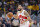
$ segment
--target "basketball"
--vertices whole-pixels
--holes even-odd
[[[11,12],[10,12],[6,15],[11,19],[13,17],[13,13]]]

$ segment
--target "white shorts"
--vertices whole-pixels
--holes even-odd
[[[26,23],[20,24],[20,26],[18,27],[29,27],[30,25],[29,21],[24,22]]]

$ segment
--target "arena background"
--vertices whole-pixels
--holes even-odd
[[[24,8],[24,10],[26,10],[29,14],[32,20],[36,23],[38,24],[34,24],[30,26],[32,27],[36,26],[39,27],[40,27],[40,0],[0,0],[0,26],[3,26],[4,24],[4,27],[6,26],[7,27],[13,27],[9,24],[10,25],[6,24],[9,22],[12,23],[10,21],[6,22],[6,21],[5,17],[8,12],[13,12],[14,15],[16,15],[17,11],[17,7],[20,3]],[[2,18],[1,19],[1,17],[2,17]]]

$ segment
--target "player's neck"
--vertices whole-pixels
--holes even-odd
[[[23,9],[19,12],[22,13]]]

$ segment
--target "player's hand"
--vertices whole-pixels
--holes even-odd
[[[30,26],[35,22],[32,22],[34,21],[30,22]]]

